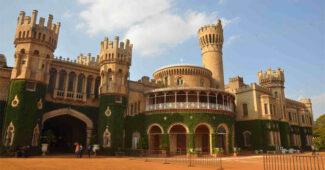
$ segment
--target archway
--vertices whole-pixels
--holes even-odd
[[[50,152],[73,153],[74,148],[73,144],[76,142],[83,144],[85,148],[89,144],[91,135],[93,128],[93,124],[91,120],[85,115],[75,110],[68,108],[58,109],[44,114],[42,120],[43,127],[42,132],[42,136],[46,136],[52,138],[51,146],[49,148]]]
[[[218,148],[222,148],[226,154],[227,152],[228,154],[228,129],[226,125],[224,124],[220,124],[222,125],[219,125],[216,132],[217,138],[215,139],[217,139],[216,143],[217,141],[217,146]]]
[[[161,126],[157,124],[155,124],[151,125],[148,129],[149,143],[149,150],[158,150],[160,149],[162,134],[163,134],[163,130]]]
[[[170,151],[173,152],[186,152],[186,146],[187,138],[186,134],[188,133],[188,129],[185,125],[178,123],[171,125],[168,131],[169,135],[170,147]]]
[[[195,129],[195,148],[199,150],[204,153],[209,153],[211,149],[211,134],[212,132],[211,127],[205,124],[199,124]]]

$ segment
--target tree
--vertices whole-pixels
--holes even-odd
[[[325,146],[325,114],[324,114],[321,116],[315,121],[313,133],[314,137],[314,144],[318,146],[319,147]]]

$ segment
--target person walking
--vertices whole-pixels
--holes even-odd
[[[89,143],[88,150],[88,156],[90,159],[92,149],[92,145],[90,144]]]
[[[83,150],[83,146],[84,145],[80,144],[80,148],[79,152],[80,154],[80,158],[82,158]]]
[[[75,143],[76,148],[75,149],[76,158],[78,158],[80,150],[80,147],[78,143]]]

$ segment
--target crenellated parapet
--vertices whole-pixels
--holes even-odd
[[[100,61],[101,65],[103,64],[112,63],[116,63],[125,64],[129,66],[131,65],[132,56],[132,52],[133,44],[130,44],[130,41],[127,39],[124,44],[124,42],[119,42],[119,37],[117,36],[115,36],[114,41],[109,41],[108,37],[105,37],[104,41],[101,42],[100,47]]]
[[[46,25],[45,24],[45,18],[41,17],[39,18],[39,22],[38,24],[36,23],[38,11],[37,10],[33,10],[32,16],[25,16],[25,12],[21,11],[18,18],[15,36],[14,44],[16,45],[21,43],[32,42],[41,44],[49,48],[53,53],[57,46],[57,44],[60,26],[60,22],[55,23],[51,23],[53,22],[53,15],[49,14]]]
[[[267,87],[284,87],[285,78],[284,77],[284,71],[278,67],[277,70],[273,70],[270,68],[268,68],[268,70],[264,72],[263,73],[261,69],[258,73],[258,79],[259,85]]]
[[[217,23],[218,24],[206,25],[202,27],[198,30],[199,42],[202,52],[203,53],[204,51],[202,50],[207,50],[222,51],[222,46],[224,41],[223,36],[223,30],[221,22],[220,18],[219,20],[218,18]]]
[[[100,54],[99,58],[100,72],[101,79],[100,92],[101,95],[112,94],[126,96],[127,94],[127,81],[129,74],[129,68],[131,64],[132,58],[132,50],[133,46],[128,39],[124,42],[119,42],[119,37],[115,35],[114,42],[108,40],[108,37],[105,37],[104,41],[101,42],[100,47]]]

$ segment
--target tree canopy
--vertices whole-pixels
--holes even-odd
[[[314,137],[314,144],[319,146],[321,147],[325,146],[325,114],[324,114],[321,116],[315,121],[313,133]]]

